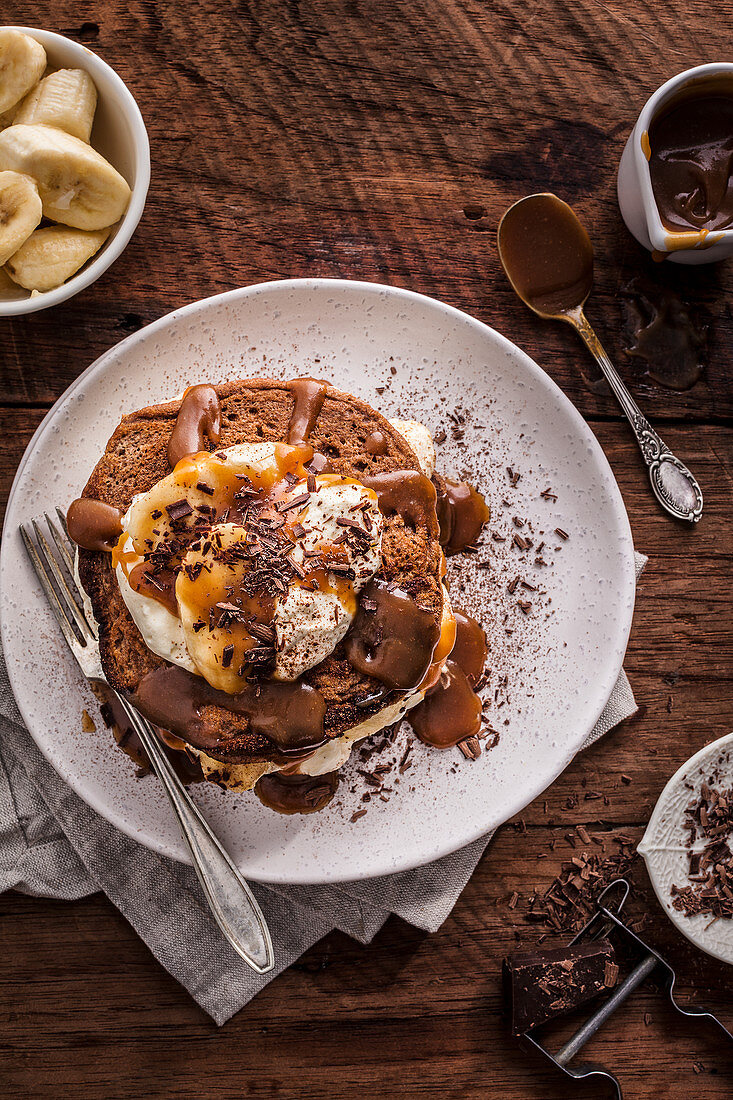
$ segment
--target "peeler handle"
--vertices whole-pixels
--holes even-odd
[[[657,965],[659,961],[655,955],[649,953],[637,965],[597,1012],[586,1021],[583,1025],[568,1041],[555,1056],[556,1062],[562,1066],[566,1065],[595,1033],[605,1021],[630,994],[651,972]]]

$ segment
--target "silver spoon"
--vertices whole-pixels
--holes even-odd
[[[586,318],[583,309],[593,284],[593,248],[587,233],[570,206],[551,193],[530,195],[517,202],[506,211],[498,227],[498,246],[500,259],[513,288],[523,302],[541,317],[565,321],[575,328],[596,360],[630,423],[648,469],[653,492],[664,509],[676,518],[696,524],[702,515],[703,496],[697,480],[682,462],[674,456],[640,411]]]

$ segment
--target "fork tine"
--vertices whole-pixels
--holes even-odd
[[[24,525],[20,525],[20,530],[29,556],[34,569],[45,594],[68,644],[73,651],[80,643],[55,590],[49,579],[43,564],[29,534]]]
[[[90,628],[85,617],[79,608],[72,592],[54,556],[50,546],[42,532],[36,520],[32,520],[32,524],[38,545],[39,555],[52,574],[66,607],[67,617],[70,614],[79,630],[83,639],[87,640],[91,634]]]
[[[49,514],[45,512],[45,518],[55,544],[59,551],[67,567],[72,578],[74,577],[74,563],[70,548],[70,544],[58,528]],[[57,514],[63,514],[57,509]]]
[[[63,555],[68,567],[72,590],[78,598],[77,603],[85,617],[89,629],[94,639],[98,641],[98,625],[89,598],[82,585],[76,568],[78,547],[69,534],[66,516],[62,510],[56,507],[56,512],[62,531],[59,531],[48,513],[44,513],[45,517],[56,543]]]
[[[57,506],[55,510],[61,525],[63,531],[69,540],[70,538],[67,523],[66,516],[64,512],[59,508]]]

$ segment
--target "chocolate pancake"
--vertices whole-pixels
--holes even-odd
[[[323,403],[309,437],[309,444],[327,458],[333,473],[358,480],[395,471],[421,471],[416,457],[405,440],[381,414],[353,396],[328,386]],[[182,403],[178,400],[125,415],[82,492],[84,497],[100,500],[125,512],[136,494],[146,492],[171,472],[166,450]],[[101,661],[110,684],[119,691],[133,693],[145,675],[167,664],[147,648],[122,599],[109,554],[79,549],[79,572],[99,623]],[[379,577],[404,589],[440,623],[443,601],[441,580],[442,560],[437,519],[433,514],[422,520],[403,519],[396,511],[385,515]],[[281,442],[286,439],[295,401],[287,383],[264,379],[248,379],[215,386],[221,406],[221,437],[216,446],[206,443],[208,450],[220,450],[239,443]],[[408,693],[395,689],[384,698],[384,684],[355,669],[347,660],[343,642],[327,658],[301,678],[321,693],[326,703],[324,730],[327,737],[334,739]],[[234,764],[278,760],[275,746],[265,735],[252,731],[248,718],[219,706],[206,707],[206,719],[223,740],[209,755]],[[367,450],[365,441],[377,431],[385,440],[378,455]]]

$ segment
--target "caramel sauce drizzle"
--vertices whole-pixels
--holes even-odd
[[[173,469],[185,457],[203,451],[207,440],[217,446],[221,437],[221,408],[219,398],[213,386],[203,384],[192,386],[186,389],[167,448],[168,463]]]
[[[175,594],[176,573],[170,569],[163,569],[156,573],[150,568],[146,562],[139,562],[126,574],[129,583],[133,590],[142,595],[155,599],[174,615],[178,616],[178,607]]]

